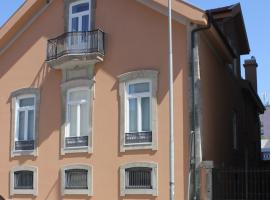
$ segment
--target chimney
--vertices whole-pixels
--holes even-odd
[[[257,92],[257,65],[258,67],[256,60],[257,59],[253,56],[252,55],[251,59],[249,59],[245,60],[244,64],[245,72],[245,79],[251,82],[252,85],[255,91]]]

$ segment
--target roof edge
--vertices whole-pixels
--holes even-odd
[[[202,10],[186,2],[178,0],[173,0],[172,3],[172,10],[174,14],[173,19],[180,22],[181,23],[183,23],[183,21],[187,20],[195,24],[202,25],[207,25],[208,19],[207,15],[206,15],[205,11]],[[167,4],[167,0],[146,0],[148,1],[142,0],[135,0],[138,2],[148,7],[161,13],[165,15],[168,15],[167,10],[168,6]],[[186,20],[178,20],[181,17],[185,19]]]

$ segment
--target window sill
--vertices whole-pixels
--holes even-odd
[[[153,189],[123,189],[125,190],[121,191],[121,196],[132,195],[148,195],[157,196],[157,191]]]
[[[11,191],[11,196],[20,195],[26,195],[37,196],[37,191],[34,189],[13,189],[12,193]]]
[[[121,151],[122,152],[130,151],[135,150],[150,150],[155,151],[158,149],[152,144],[154,143],[148,143],[150,144],[143,143],[145,144],[130,144],[122,146]]]
[[[89,189],[64,189],[63,192],[62,196],[71,195],[83,195],[92,196],[92,195]]]
[[[13,150],[11,154],[11,156],[12,158],[20,156],[30,156],[37,157],[38,153],[37,155],[37,149],[33,149],[35,150],[21,150],[17,151]]]
[[[76,153],[89,153],[87,154],[93,153],[93,149],[90,147],[78,147],[74,148],[65,148],[61,149],[61,155]]]

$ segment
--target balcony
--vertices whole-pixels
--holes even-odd
[[[46,61],[51,68],[57,69],[70,68],[70,67],[87,65],[92,64],[103,61],[104,55],[104,33],[100,30],[93,30],[95,31],[81,32],[68,32],[56,38],[48,40],[47,49],[47,57]]]

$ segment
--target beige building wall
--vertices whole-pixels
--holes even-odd
[[[0,55],[0,117],[1,125],[0,156],[0,173],[1,181],[0,194],[6,198],[19,199],[38,199],[42,200],[61,199],[88,199],[95,200],[150,199],[163,200],[169,197],[169,162],[168,83],[167,67],[168,63],[167,52],[167,18],[159,13],[150,9],[135,1],[120,0],[116,1],[106,0],[98,0],[96,11],[96,28],[100,28],[106,33],[105,42],[105,49],[106,53],[104,62],[97,64],[94,69],[95,79],[95,92],[93,106],[93,154],[74,154],[60,155],[61,98],[61,71],[50,69],[45,62],[46,56],[47,40],[60,35],[64,32],[64,5],[63,0],[55,0],[48,8],[16,41],[13,45]],[[158,151],[144,150],[128,151],[124,153],[119,152],[119,113],[118,76],[127,72],[141,69],[154,69],[159,72],[158,79],[157,109],[158,127]],[[188,97],[187,86],[188,69],[187,50],[187,30],[185,26],[174,22],[174,60],[175,124],[175,199],[179,200],[186,199],[188,177],[187,173],[188,159],[188,110],[187,101]],[[39,88],[41,97],[39,118],[38,157],[24,156],[11,158],[10,149],[11,125],[11,101],[10,94],[17,89],[35,87]],[[120,177],[119,170],[121,165],[138,161],[150,161],[158,164],[158,196],[154,197],[147,195],[131,195],[124,197],[120,197]],[[79,196],[69,196],[61,197],[60,190],[60,168],[68,164],[79,164],[93,165],[93,197]],[[30,165],[38,168],[38,196],[34,198],[30,196],[18,195],[13,197],[9,196],[9,169],[21,165]]]

